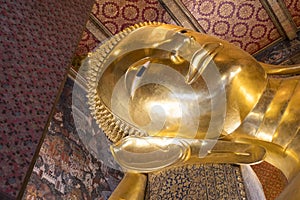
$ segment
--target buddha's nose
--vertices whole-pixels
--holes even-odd
[[[206,69],[209,64],[217,54],[223,47],[224,46],[220,43],[205,43],[202,47],[193,54],[189,67],[189,70],[186,76],[186,82],[187,84],[191,84],[197,80],[201,75],[205,69]]]

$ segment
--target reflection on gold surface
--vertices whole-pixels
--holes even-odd
[[[110,40],[89,57],[86,62],[90,67],[89,98],[94,114],[111,140],[116,141],[126,135],[143,135],[154,129],[143,129],[143,123],[158,117],[167,118],[159,131],[164,133],[177,131],[180,136],[187,137],[206,138],[211,121],[217,121],[219,126],[214,129],[221,129],[224,125],[224,132],[231,133],[250,112],[261,96],[267,84],[266,74],[260,65],[248,54],[228,43],[219,39],[187,30],[172,25],[150,24],[151,25],[127,29]],[[139,86],[132,98],[126,91],[131,83],[138,82],[134,76],[146,62],[150,62],[145,73],[142,78],[144,83]],[[151,109],[158,109],[147,106],[156,102],[169,102],[163,105],[177,104],[172,112],[165,110],[151,119]],[[117,106],[111,105],[116,98],[116,104],[121,104],[112,116],[111,111]],[[117,87],[124,85],[124,90],[120,90],[116,96],[112,98]],[[177,116],[172,113],[181,113],[182,119],[178,124]],[[182,123],[187,117],[189,122],[198,122],[198,124]],[[186,113],[188,109],[200,112],[192,114]],[[190,132],[191,126],[197,126],[195,133]],[[223,96],[225,100],[220,105],[213,102],[221,102]],[[217,120],[211,119],[220,113]],[[125,128],[114,130],[121,125]],[[174,54],[178,57],[174,63]],[[247,85],[255,85],[255,87],[247,87]],[[121,82],[124,76],[125,83]],[[225,113],[223,117],[221,109]],[[180,130],[176,125],[180,124]]]
[[[129,28],[114,37],[88,57],[85,64],[89,66],[88,84],[89,90],[89,103],[94,116],[107,135],[114,143],[127,136],[152,136],[175,137],[197,139],[217,139],[221,133],[222,139],[263,146],[267,151],[265,160],[279,168],[290,180],[298,174],[300,169],[300,133],[299,129],[300,121],[300,99],[299,66],[286,67],[282,66],[275,67],[258,62],[247,53],[229,43],[210,36],[194,32],[177,26],[154,23],[144,23]],[[226,159],[220,158],[221,162],[226,163]]]

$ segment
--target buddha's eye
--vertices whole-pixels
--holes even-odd
[[[179,32],[183,34],[188,32],[188,31],[184,29]]]

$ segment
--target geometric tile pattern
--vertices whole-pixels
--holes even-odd
[[[170,17],[167,12],[163,9],[157,0],[129,0],[125,1],[113,0],[97,0],[92,10],[92,12],[106,27],[112,34],[116,34],[125,28],[140,22],[151,21],[155,21],[167,23],[173,23]]]
[[[300,28],[300,1],[298,0],[283,0],[286,5],[286,6],[290,12],[293,19],[298,28]]]
[[[213,35],[230,42],[238,46],[251,54],[252,54],[271,43],[280,37],[279,33],[270,18],[261,4],[259,0],[248,1],[244,0],[239,1],[233,0],[223,0],[219,1],[209,0],[182,0],[182,2],[203,28],[207,34]]]
[[[23,0],[12,1],[8,0],[2,0],[0,4],[0,99],[0,199],[2,199],[2,193],[14,199],[18,194],[23,183],[36,150],[38,144],[41,138],[53,105],[67,70],[71,63],[71,59],[74,53],[90,10],[93,4],[93,0],[75,0],[65,1],[43,0],[38,1],[30,0],[23,1]]]

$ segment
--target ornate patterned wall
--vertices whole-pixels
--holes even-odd
[[[93,8],[92,12],[111,32],[111,33],[115,34],[127,27],[135,24],[140,22],[149,21],[156,21],[168,23],[172,23],[170,16],[166,12],[160,5],[157,0],[130,0],[126,1],[112,0],[107,1],[103,0],[97,0]]]
[[[42,137],[47,121],[60,87],[64,80],[67,70],[71,63],[71,59],[74,53],[89,12],[94,2],[90,0],[52,1],[54,0],[38,1],[27,0],[11,1],[2,0],[0,4],[0,77],[0,172],[0,199],[8,198],[15,199],[22,188],[22,184],[26,182],[26,173],[30,171],[30,166],[35,152],[38,152],[38,145]]]

